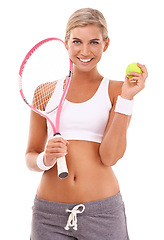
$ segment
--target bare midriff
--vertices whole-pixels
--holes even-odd
[[[113,196],[119,192],[119,185],[116,177],[111,167],[106,167],[101,161],[99,154],[99,143],[78,140],[70,140],[68,148],[68,153],[66,156],[67,164],[69,173],[68,177],[64,179],[60,179],[57,175],[57,169],[56,165],[51,169],[49,171],[45,171],[42,176],[41,181],[37,190],[37,196],[42,199],[50,201],[60,202],[67,203],[77,203],[94,201],[104,199]]]

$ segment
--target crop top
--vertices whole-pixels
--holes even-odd
[[[90,141],[94,142],[101,143],[108,121],[111,108],[112,108],[112,104],[111,104],[108,92],[109,79],[103,78],[95,94],[88,100],[84,102],[78,103],[72,103],[66,99],[63,105],[61,114],[60,119],[60,132],[63,138],[67,140],[79,140]],[[49,101],[45,110],[52,109],[56,98],[55,95],[56,91],[55,90]],[[64,80],[63,81],[59,80],[56,86],[58,92],[62,91]],[[52,137],[53,134],[51,126],[47,120],[48,138]],[[56,114],[57,109],[48,115],[52,122],[55,122]]]

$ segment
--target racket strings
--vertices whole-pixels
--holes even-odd
[[[54,92],[57,82],[58,81],[53,81],[55,82],[49,82],[39,85],[36,89],[34,93],[33,101],[32,103],[33,107],[39,110],[44,111],[45,111],[47,105],[49,101],[49,100]]]
[[[53,81],[55,82],[49,82],[39,85],[36,89],[34,93],[33,102],[32,101],[32,106],[37,109],[43,111],[45,111],[47,105],[51,97],[54,92],[57,82],[58,81]],[[66,77],[65,81],[64,79],[63,87],[63,91],[64,91],[66,84],[67,78],[69,77]]]

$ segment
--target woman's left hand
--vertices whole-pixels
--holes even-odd
[[[141,73],[131,72],[133,73],[128,73],[128,76],[133,76],[130,80],[126,75],[124,83],[122,87],[121,97],[130,100],[132,100],[134,96],[138,93],[143,89],[145,88],[145,82],[148,76],[148,72],[146,66],[141,64],[137,63],[138,67],[140,67],[142,71],[142,75]]]

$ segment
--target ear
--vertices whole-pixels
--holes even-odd
[[[110,41],[109,36],[108,38],[105,42],[103,52],[105,52],[108,48]]]
[[[68,51],[68,41],[66,37],[65,38],[65,43],[64,41],[65,47]]]

